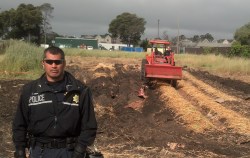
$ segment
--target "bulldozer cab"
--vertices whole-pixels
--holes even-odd
[[[151,45],[151,54],[146,56],[148,63],[164,63],[171,64],[173,66],[175,65],[174,58],[174,53],[169,49],[170,42],[165,40],[150,40],[149,42]]]
[[[169,42],[165,40],[150,40],[149,43],[150,43],[152,47],[151,48],[151,52],[155,52],[155,48],[156,49],[163,54],[165,53],[163,52],[165,52],[167,47],[170,45],[170,42]]]

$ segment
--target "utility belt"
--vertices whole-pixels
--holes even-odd
[[[33,147],[38,146],[42,148],[46,148],[55,149],[63,148],[74,149],[76,142],[76,137],[59,138],[52,138],[46,139],[35,137],[31,137],[30,140],[30,146]]]

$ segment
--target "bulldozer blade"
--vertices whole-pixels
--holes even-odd
[[[181,80],[182,78],[182,67],[174,66],[172,66],[168,64],[146,64],[145,67],[145,77],[152,78],[162,78],[174,80]]]

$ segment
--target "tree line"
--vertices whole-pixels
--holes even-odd
[[[60,36],[56,33],[52,32],[52,28],[49,21],[53,18],[52,13],[54,9],[49,3],[45,3],[40,6],[34,6],[31,4],[25,4],[21,3],[16,9],[12,9],[0,13],[0,36],[4,39],[21,39],[25,38],[25,40],[38,44],[43,43],[51,44],[51,40],[55,38],[53,37]],[[123,14],[117,15],[115,19],[111,20],[108,31],[115,42],[115,40],[119,38],[122,42],[128,45],[140,46],[144,47],[148,47],[148,43],[147,39],[141,41],[141,36],[144,34],[146,22],[144,18],[139,17],[135,14],[124,12]],[[234,38],[237,42],[233,44],[233,48],[230,54],[235,55],[246,56],[250,56],[250,22],[235,31]],[[194,42],[198,42],[207,39],[209,42],[214,40],[213,36],[209,33],[202,35],[195,35],[191,38],[187,38],[183,35],[177,36],[171,39],[170,40],[168,36],[166,32],[163,33],[163,38],[170,41],[174,44],[177,44],[177,39],[181,40],[188,39]],[[49,39],[50,41],[46,40]],[[47,36],[50,35],[50,37]]]
[[[230,55],[233,56],[241,56],[250,58],[250,22],[237,29],[234,35],[234,40],[235,38],[236,42],[234,42],[231,48]]]
[[[50,19],[53,17],[52,14],[54,8],[49,3],[45,3],[40,6],[35,6],[31,4],[26,4],[22,3],[16,8],[18,9],[11,9],[0,13],[0,37],[2,37],[2,39],[21,39],[35,43],[39,44],[44,42],[47,43],[46,40],[46,36],[52,29],[50,23]]]

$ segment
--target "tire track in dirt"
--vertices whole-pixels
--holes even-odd
[[[198,79],[197,79],[189,73],[185,71],[183,72],[184,76],[184,80],[186,80],[190,82],[196,86],[196,87],[209,94],[210,94],[210,95],[215,97],[215,99],[220,98],[224,99],[222,100],[236,101],[237,99],[236,97],[228,95],[221,91],[214,88]]]
[[[160,87],[161,96],[161,100],[166,102],[165,106],[173,110],[178,117],[182,120],[187,128],[195,132],[202,133],[207,130],[210,130],[215,128],[213,124],[205,117],[203,116],[201,112],[199,112],[195,106],[194,106],[188,101],[184,98],[172,87],[166,84],[162,83]]]
[[[211,121],[215,126],[217,125],[213,122],[221,122],[227,129],[244,135],[250,135],[250,121],[249,119],[242,116],[236,112],[223,106],[215,101],[211,96],[204,93],[203,91],[204,87],[206,87],[208,94],[212,93],[212,94],[216,93],[217,97],[222,97],[225,99],[236,99],[232,97],[224,94],[215,89],[208,85],[197,80],[192,76],[188,74],[188,75],[185,76],[189,82],[183,80],[179,82],[179,86],[180,86],[182,91],[188,96],[187,99],[190,98],[195,102],[196,102],[195,106],[197,106],[206,111],[208,111],[206,115],[210,117],[212,119]],[[190,83],[192,83],[197,83],[194,85]],[[219,130],[222,127],[218,127]]]
[[[237,100],[234,96],[231,96],[197,79],[189,73],[184,72],[184,80],[179,81],[177,90],[168,85],[164,83],[160,83],[160,87],[159,89],[161,93],[161,99],[166,102],[166,106],[170,108],[175,112],[177,117],[178,117],[183,121],[185,126],[189,129],[195,132],[202,133],[208,130],[226,130],[230,132],[238,133],[249,136],[250,134],[250,121],[249,119],[234,111],[225,107],[216,101],[215,99],[220,98],[224,100],[234,101]]]

